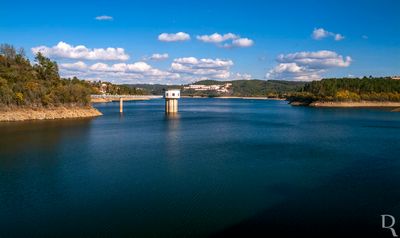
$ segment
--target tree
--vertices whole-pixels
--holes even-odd
[[[371,77],[355,78],[338,78],[324,79],[320,81],[314,81],[306,84],[302,90],[301,89],[302,94],[293,94],[289,99],[293,101],[305,101],[309,102],[317,100],[324,101],[330,101],[334,100],[343,101],[357,101],[361,100],[378,101],[400,101],[400,80],[394,80],[388,77],[375,78]]]
[[[85,105],[90,103],[91,86],[86,82],[75,77],[72,80],[68,79],[61,79],[59,75],[57,63],[45,57],[39,52],[35,59],[36,64],[32,66],[24,54],[23,48],[16,52],[14,47],[8,44],[0,44],[0,105],[5,106],[17,105],[32,106],[56,106],[62,103],[74,105]]]
[[[37,63],[34,67],[38,75],[38,78],[42,80],[50,81],[55,80],[59,80],[60,78],[58,71],[58,66],[56,62],[52,61],[48,58],[44,57],[41,53],[42,52],[38,52],[35,58],[36,63]]]
[[[0,54],[4,56],[5,58],[10,59],[15,59],[15,58],[17,54],[16,50],[13,45],[7,44],[1,44],[0,47]]]
[[[7,105],[12,104],[13,100],[13,93],[11,89],[10,89],[6,80],[0,77],[0,104],[4,104]]]

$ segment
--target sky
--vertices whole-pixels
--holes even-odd
[[[0,42],[24,48],[27,56],[34,62],[34,55],[39,52],[58,62],[60,73],[63,77],[77,77],[82,79],[107,81],[117,83],[140,83],[185,84],[204,79],[225,80],[248,79],[273,79],[299,81],[307,81],[330,77],[351,77],[400,75],[400,0],[371,0],[281,1],[216,1],[203,0],[199,1],[80,1],[71,0],[67,1],[6,1],[1,3],[3,10],[0,16]]]

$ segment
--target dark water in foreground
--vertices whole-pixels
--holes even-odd
[[[358,109],[318,109],[288,106],[286,102],[231,99],[180,99],[180,115],[168,119],[163,113],[163,101],[126,102],[123,116],[119,115],[117,103],[96,105],[105,115],[94,119],[15,123],[0,123],[0,237],[15,236],[31,237],[58,236],[114,236],[147,237],[247,236],[276,234],[272,237],[308,234],[313,235],[359,234],[380,237],[391,237],[390,231],[381,229],[381,214],[391,214],[398,218],[400,231],[400,113],[393,113],[386,110]]]

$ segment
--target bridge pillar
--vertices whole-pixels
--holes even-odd
[[[119,103],[120,109],[120,113],[124,112],[123,111],[123,99],[121,96]]]

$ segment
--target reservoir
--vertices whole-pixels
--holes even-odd
[[[194,99],[184,98],[179,100],[179,113],[171,117],[164,114],[164,99],[124,102],[124,113],[120,115],[118,103],[98,104],[94,105],[105,115],[91,119],[65,120],[0,123],[0,237],[76,237],[83,236],[164,237],[216,237],[252,234],[280,234],[288,236],[293,233],[322,233],[330,228],[334,232],[345,232],[390,235],[390,231],[381,230],[381,214],[391,214],[400,221],[400,114],[386,109],[349,109],[293,107],[284,101],[204,98]]]

